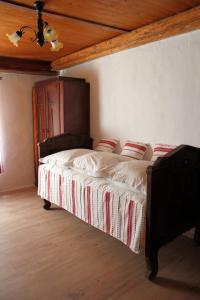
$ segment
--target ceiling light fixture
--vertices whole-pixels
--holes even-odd
[[[51,45],[51,51],[59,51],[62,47],[63,49],[63,45],[62,43],[58,41],[58,36],[55,29],[53,27],[49,26],[47,22],[44,22],[42,18],[42,14],[44,6],[44,1],[40,0],[41,1],[36,1],[34,2],[34,6],[36,10],[37,16],[38,17],[37,22],[38,31],[36,32],[32,27],[28,26],[23,26],[18,30],[15,32],[11,34],[6,34],[6,35],[10,41],[14,46],[18,47],[18,42],[19,42],[26,31],[29,30],[33,31],[34,35],[35,35],[33,39],[30,39],[34,42],[36,41],[39,46],[42,47],[45,43],[49,42]]]

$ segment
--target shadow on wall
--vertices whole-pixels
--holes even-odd
[[[99,138],[101,138],[101,137],[103,133],[102,132],[100,118],[100,111],[101,107],[100,100],[100,91],[98,74],[93,70],[89,70],[88,74],[85,76],[89,82],[90,84],[90,134],[91,136],[94,140],[94,145],[92,146],[95,146]]]
[[[97,72],[88,67],[83,70],[82,69],[81,75],[76,69],[76,68],[72,71],[70,70],[68,74],[68,70],[61,72],[61,76],[69,77],[84,78],[89,84],[90,82],[90,136],[94,139],[94,143],[93,145],[95,146],[99,139],[105,136],[102,127],[101,129],[100,109],[101,111],[100,96],[99,78]]]
[[[99,76],[98,72],[95,71],[95,70],[89,69],[81,73],[81,77],[85,78],[90,84],[90,134],[91,136],[94,140],[93,147],[95,147],[98,142],[101,138],[113,138],[117,140],[118,136],[109,136],[104,126],[103,121],[101,117],[102,113],[101,100],[100,102],[101,96],[100,92],[101,90]],[[116,151],[118,153],[122,152],[121,151],[121,147],[119,139]]]

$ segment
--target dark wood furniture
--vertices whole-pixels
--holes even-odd
[[[93,139],[89,137],[86,135],[63,134],[62,135],[58,135],[54,137],[46,139],[44,142],[38,144],[39,154],[41,158],[54,153],[61,151],[70,149],[83,148],[88,149],[92,149]]]
[[[89,136],[90,132],[89,85],[84,79],[65,77],[57,77],[51,79],[35,83],[33,90],[33,119],[34,141],[34,151],[35,173],[36,183],[37,181],[37,175],[39,154],[37,144],[43,141],[47,138],[64,133],[70,133],[74,134],[87,135]]]
[[[200,149],[195,147],[185,145],[181,145],[173,151],[156,161],[153,166],[149,166],[147,170],[147,203],[146,226],[146,236],[145,253],[147,268],[147,276],[151,281],[156,277],[158,270],[158,252],[161,247],[174,239],[191,228],[195,227],[195,234],[194,239],[197,245],[200,245],[200,203],[199,199],[200,189],[199,185],[200,179]],[[71,139],[67,134],[62,136],[50,139],[43,143],[39,144],[41,155],[45,155],[56,152],[65,148],[66,142],[68,147],[75,148],[80,138],[75,136]],[[51,203],[44,198],[44,209],[50,209]]]
[[[200,245],[200,203],[199,199],[200,193],[200,149],[198,148],[186,145],[181,145],[174,150],[163,157],[158,159],[153,166],[148,167],[147,174],[148,185],[147,186],[147,215],[146,238],[146,247],[145,252],[148,269],[148,276],[150,280],[154,278],[158,271],[158,252],[161,247],[174,239],[179,235],[195,227],[195,232],[194,239],[197,245]]]

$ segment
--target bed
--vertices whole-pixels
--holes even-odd
[[[117,185],[107,178],[103,176],[95,176],[83,172],[79,172],[70,167],[65,167],[49,163],[41,164],[39,168],[39,174],[38,193],[44,201],[44,208],[47,210],[51,208],[51,202],[61,207],[88,223],[116,238],[128,246],[133,252],[138,253],[145,247],[145,256],[147,267],[147,276],[151,281],[156,277],[158,270],[158,252],[160,248],[177,237],[179,235],[195,227],[194,241],[200,246],[200,208],[199,193],[200,171],[200,149],[198,148],[186,145],[181,145],[171,152],[159,159],[153,164],[147,164],[145,169],[147,176],[146,191],[140,191],[122,186]],[[81,136],[69,134],[64,134],[48,139],[39,145],[39,156],[42,158],[60,151],[74,149],[92,149],[92,139],[86,136]]]

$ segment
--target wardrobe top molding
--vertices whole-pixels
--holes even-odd
[[[32,72],[35,74],[42,74],[42,72],[51,75],[52,70],[57,71],[87,61],[106,55],[121,51],[128,48],[135,47],[171,36],[195,30],[200,28],[200,0],[133,0],[122,1],[120,0],[95,0],[91,1],[73,0],[69,1],[63,0],[56,1],[52,0],[45,1],[44,12],[44,19],[55,28],[60,40],[64,45],[63,49],[56,53],[51,52],[48,45],[41,48],[30,41],[31,35],[28,34],[21,39],[19,43],[19,47],[15,47],[7,40],[6,33],[14,32],[24,25],[28,25],[35,29],[35,9],[33,6],[34,0],[20,0],[16,1],[8,0],[0,0],[0,10],[1,12],[0,25],[1,47],[0,52],[0,70],[5,70],[20,72],[28,72],[31,63]],[[5,65],[3,58],[10,58],[16,60],[16,64],[12,62],[13,67]],[[33,61],[37,63],[37,69],[34,65]]]
[[[87,81],[83,78],[79,78],[69,77],[59,76],[55,76],[57,77],[51,77],[51,78],[40,81],[35,82],[34,85],[34,86],[38,86],[46,84],[49,84],[55,82],[68,81],[66,82],[74,81],[81,82],[85,83]]]

